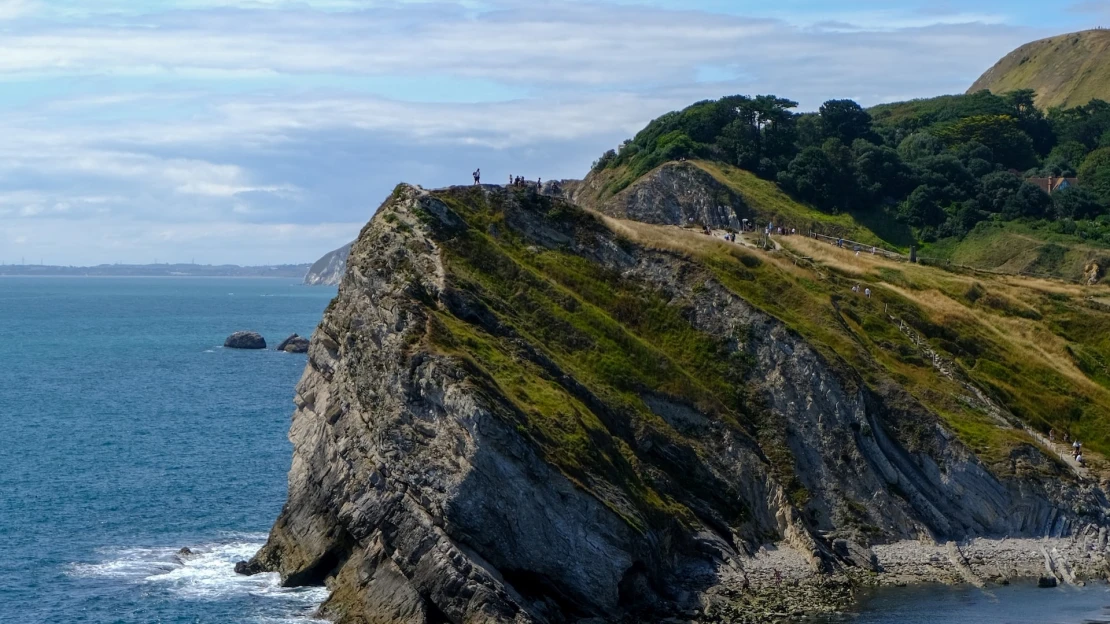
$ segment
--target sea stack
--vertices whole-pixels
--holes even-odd
[[[309,345],[309,340],[295,333],[280,343],[275,350],[291,353],[307,353]]]
[[[255,350],[265,349],[267,346],[265,339],[257,332],[243,331],[232,333],[225,341],[224,348]]]

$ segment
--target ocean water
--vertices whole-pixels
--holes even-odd
[[[272,345],[294,332],[310,336],[335,289],[302,287],[295,280],[202,278],[0,278],[0,622],[105,623],[255,623],[306,622],[326,594],[320,589],[281,589],[275,576],[237,577],[231,566],[256,552],[284,502],[291,449],[287,437],[294,386],[305,365],[305,355],[221,349],[225,336],[241,328],[260,331]],[[175,553],[184,546],[196,551],[195,557],[180,560]]]
[[[823,619],[820,624],[1095,624],[1110,624],[1110,591],[1105,584],[1096,583],[1081,587],[1062,587],[1042,590],[1029,581],[982,589],[966,586],[957,587],[934,585],[899,588],[884,588],[862,599],[859,612]]]
[[[294,332],[309,336],[335,289],[302,287],[293,280],[134,278],[0,278],[0,623],[76,623],[149,624],[307,623],[327,592],[319,588],[281,589],[275,574],[241,578],[233,573],[234,562],[255,554],[284,501],[291,450],[287,437],[293,388],[306,363],[303,355],[225,350],[219,346],[229,333],[242,329],[258,330],[273,344]],[[856,612],[823,620],[828,624],[942,624],[967,621],[982,624],[1073,624],[1109,621],[1110,592],[1105,585],[1044,590],[1017,584],[984,590],[935,586],[885,589],[864,600]],[[175,553],[184,546],[196,552],[184,560]]]

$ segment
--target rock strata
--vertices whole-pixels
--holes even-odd
[[[291,353],[307,353],[309,346],[309,340],[295,333],[281,342],[276,348],[276,350]]]
[[[813,344],[744,297],[760,259],[732,257],[734,275],[696,257],[633,242],[569,203],[544,195],[483,187],[431,192],[404,184],[396,189],[353,246],[342,285],[310,341],[307,366],[297,387],[290,436],[294,449],[287,501],[262,550],[240,572],[277,571],[286,586],[327,584],[332,591],[322,613],[342,623],[554,623],[590,621],[774,621],[845,606],[854,588],[875,578],[965,581],[990,577],[992,563],[1011,556],[1035,579],[1049,556],[1061,578],[1080,578],[1075,563],[1105,540],[1106,497],[1094,483],[1080,481],[1031,443],[1019,449],[1028,474],[1000,471],[983,463],[938,417],[892,380],[878,376],[866,382],[836,354]],[[973,536],[1053,539],[1037,568],[1024,541],[972,541]]]
[[[224,345],[225,348],[252,350],[258,350],[265,349],[267,345],[265,340],[261,335],[256,332],[248,331],[240,331],[232,334],[225,340]]]

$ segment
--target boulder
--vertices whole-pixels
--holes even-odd
[[[225,340],[224,347],[236,349],[265,349],[267,346],[264,338],[256,332],[240,331],[232,334]]]
[[[242,560],[235,563],[234,570],[235,573],[240,575],[251,576],[261,573],[265,571],[261,565],[253,561],[242,561]]]
[[[283,351],[289,353],[307,353],[309,345],[309,340],[294,333],[279,344],[276,348],[279,351]]]

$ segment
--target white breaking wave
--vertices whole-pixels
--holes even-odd
[[[108,578],[164,590],[182,600],[224,600],[237,598],[258,597],[283,601],[294,611],[303,615],[295,618],[261,618],[253,620],[261,623],[296,622],[302,623],[318,621],[308,617],[328,596],[328,590],[322,587],[296,588],[283,588],[277,573],[265,573],[247,577],[233,572],[236,561],[248,560],[264,545],[257,535],[231,534],[228,542],[192,547],[193,555],[180,556],[176,548],[134,548],[103,550],[104,560],[98,563],[72,563],[67,571],[70,576],[81,578]]]

